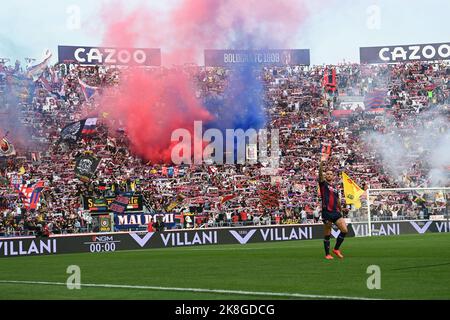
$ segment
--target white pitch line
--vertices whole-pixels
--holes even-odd
[[[269,247],[249,248],[240,247],[232,248],[183,248],[184,250],[182,251],[228,251],[247,250],[258,250],[277,249],[290,249],[294,248],[294,246],[290,246],[288,247]]]
[[[378,299],[359,297],[338,296],[326,295],[318,295],[295,293],[264,292],[243,291],[235,290],[210,289],[198,288],[184,288],[170,287],[148,286],[127,285],[107,284],[80,284],[80,286],[87,287],[117,288],[128,289],[141,289],[148,290],[171,291],[206,293],[232,294],[239,295],[260,296],[264,296],[300,298],[334,299],[345,300],[380,300]],[[49,285],[54,285],[67,286],[67,283],[57,282],[27,281],[5,280],[0,280],[0,283],[9,284],[26,284]]]
[[[213,246],[199,246],[194,248],[192,247],[171,247],[170,250],[175,250],[179,249],[181,251],[225,251],[248,250],[260,250],[275,249],[277,250],[282,249],[286,249],[299,248],[298,243],[294,243],[294,241],[292,241],[291,245],[287,246],[288,245],[282,246],[276,246],[252,247],[247,247],[247,245],[241,245],[238,247],[227,248],[221,247],[218,248]],[[317,242],[312,243],[311,241],[307,243],[302,243],[302,247],[317,246]],[[136,250],[120,250],[123,251],[138,251]],[[160,249],[166,249],[165,247]],[[286,241],[284,244],[288,243]],[[121,251],[116,251],[119,252]]]

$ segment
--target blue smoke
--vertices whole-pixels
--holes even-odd
[[[224,135],[226,129],[243,129],[244,131],[251,128],[257,130],[264,127],[266,123],[266,118],[264,108],[264,93],[262,81],[259,75],[262,71],[249,64],[231,69],[228,81],[228,85],[222,94],[218,94],[210,95],[205,98],[204,104],[210,113],[214,115],[214,119],[205,126],[207,128],[218,128]]]
[[[218,97],[208,97],[204,103],[207,109],[216,116],[215,121],[208,124],[207,128],[214,128],[221,129],[223,134],[225,129],[243,129],[244,131],[251,128],[257,130],[263,128],[266,124],[266,120],[264,102],[264,89],[262,81],[262,67],[250,61],[230,69],[230,75],[228,79],[228,85],[225,89],[223,95]],[[246,33],[242,31],[244,23],[243,19],[237,18],[233,23],[229,37],[229,48],[240,49],[264,49],[260,39],[261,35]]]
[[[226,145],[226,129],[241,129],[245,131],[249,129],[253,129],[258,130],[266,126],[266,117],[264,107],[264,93],[262,81],[260,75],[262,71],[251,64],[233,68],[229,76],[227,87],[222,94],[211,95],[205,98],[204,105],[215,118],[205,125],[205,129],[214,128],[219,129],[222,133],[224,139],[223,144]],[[237,142],[235,138],[234,145],[234,161],[238,160],[238,151]]]
[[[241,129],[245,131],[249,129],[253,129],[257,131],[265,127],[267,122],[265,103],[265,92],[263,82],[263,67],[253,62],[249,62],[241,64],[228,70],[227,86],[222,93],[214,93],[210,94],[204,99],[203,104],[214,117],[215,119],[204,125],[205,129],[214,128],[221,130],[224,140],[226,136],[225,129]],[[267,39],[267,35],[244,33],[243,22],[240,18],[235,20],[229,38],[229,49],[268,49],[268,44],[274,40]],[[235,142],[234,148],[235,160],[237,157],[237,146]]]

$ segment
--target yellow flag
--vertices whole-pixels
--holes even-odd
[[[343,181],[346,204],[353,204],[355,207],[357,209],[361,207],[360,197],[365,191],[363,190],[351,179],[349,177],[346,173],[342,172],[342,177]]]
[[[179,204],[178,201],[174,200],[176,201],[173,201],[167,206],[166,211],[169,212],[171,211]]]
[[[25,174],[25,169],[23,166],[19,169],[18,174],[21,175]]]

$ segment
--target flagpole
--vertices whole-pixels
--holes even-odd
[[[106,144],[108,152],[111,152],[108,142],[109,138],[108,140],[109,134],[109,128],[110,127],[106,126]]]

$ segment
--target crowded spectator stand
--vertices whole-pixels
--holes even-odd
[[[126,74],[126,69],[113,66],[85,66],[69,63],[49,64],[37,78],[32,76],[17,63],[10,65],[4,58],[0,63],[0,114],[17,116],[30,143],[21,143],[22,137],[9,135],[5,139],[16,148],[13,154],[3,153],[0,159],[0,236],[23,235],[42,235],[101,231],[97,215],[84,205],[83,198],[90,197],[99,200],[125,194],[142,198],[142,214],[174,214],[173,228],[199,228],[272,224],[320,223],[320,202],[317,186],[321,142],[330,141],[334,148],[328,167],[338,173],[344,170],[360,185],[374,188],[429,187],[427,165],[422,161],[414,141],[406,141],[413,165],[398,177],[387,172],[380,158],[368,147],[363,138],[366,132],[389,134],[394,126],[407,134],[420,127],[426,129],[437,115],[449,120],[450,90],[450,68],[447,62],[420,62],[383,65],[367,65],[344,63],[333,66],[288,66],[263,69],[264,101],[268,118],[267,129],[279,128],[281,152],[280,166],[276,176],[260,174],[265,167],[260,163],[239,165],[181,165],[150,163],[132,153],[126,131],[112,132],[108,115],[98,115],[93,131],[83,134],[73,143],[61,143],[61,131],[69,124],[89,118],[89,111],[97,109],[95,95],[101,95],[101,88],[115,87]],[[447,212],[447,196],[428,196],[420,201],[421,195],[392,194],[374,199],[373,213],[382,218],[416,218],[426,209],[435,212]],[[186,65],[184,70],[197,88],[197,99],[222,96],[232,70]],[[84,181],[75,174],[76,159],[88,153],[101,160],[90,178]],[[34,205],[17,186],[34,190],[39,183],[43,185]],[[164,77],[171,69],[162,67],[150,69]],[[435,131],[430,130],[432,135],[448,131],[448,126]],[[143,224],[131,228],[147,231],[148,225]],[[109,228],[116,231],[112,213]],[[352,210],[352,216],[356,218],[360,213]],[[85,88],[97,88],[93,94]],[[448,187],[448,180],[442,182],[442,187]],[[126,207],[124,213],[131,213]]]

